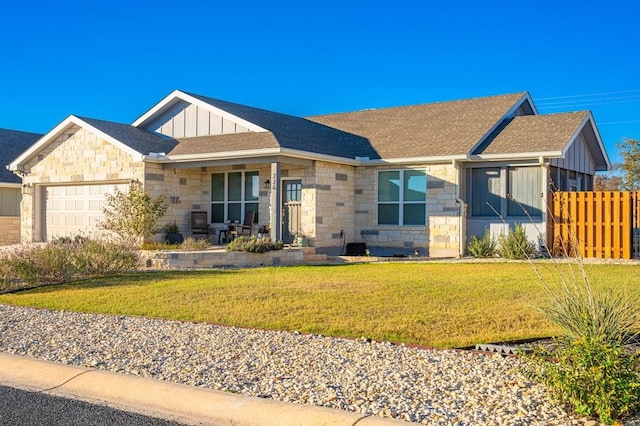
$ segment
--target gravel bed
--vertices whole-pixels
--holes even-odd
[[[569,415],[563,407],[549,398],[542,386],[530,382],[518,374],[519,359],[451,350],[424,350],[386,343],[325,337],[321,336],[112,315],[97,315],[16,307],[0,305],[0,351],[57,362],[130,374],[275,400],[328,407],[428,424],[476,425],[480,424],[539,425],[596,423]]]

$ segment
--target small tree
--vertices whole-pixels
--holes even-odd
[[[136,244],[140,244],[146,238],[157,232],[156,223],[168,210],[163,196],[152,198],[138,183],[132,182],[128,192],[124,192],[115,187],[115,194],[106,194],[106,206],[102,209],[106,220],[100,225],[102,229],[111,231],[119,235],[122,240]]]
[[[623,139],[622,141],[616,144],[616,145],[623,160],[620,169],[623,173],[623,190],[635,190],[640,189],[640,139]]]

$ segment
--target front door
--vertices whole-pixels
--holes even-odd
[[[301,193],[302,185],[301,180],[283,180],[282,203],[282,216],[283,220],[282,233],[282,241],[287,244],[292,244],[295,237],[300,231],[301,227],[300,219],[301,213]]]

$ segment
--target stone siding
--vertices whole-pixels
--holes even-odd
[[[6,245],[15,244],[20,242],[20,232],[21,220],[19,216],[0,216],[0,245]]]
[[[252,253],[241,251],[234,251],[230,252],[216,251],[173,252],[163,251],[140,251],[141,266],[148,268],[161,269],[189,269],[231,267],[235,268],[242,267],[270,266],[275,265],[293,265],[309,263],[326,263],[328,258],[324,255],[318,255],[313,248],[288,248],[281,250],[271,251],[263,253]]]
[[[41,213],[44,209],[42,187],[53,184],[88,184],[125,182],[136,179],[143,183],[144,177],[144,163],[133,159],[130,155],[119,148],[84,129],[74,126],[63,134],[25,165],[26,175],[23,179],[23,184],[30,184],[32,189],[29,194],[23,194],[21,206],[22,227],[21,236],[22,242],[40,241],[44,238],[36,233],[38,228],[36,221],[41,220]]]
[[[403,226],[377,225],[377,179],[379,170],[389,170],[408,169],[404,167],[393,166],[369,167],[357,167],[355,174],[356,181],[355,190],[355,242],[363,242],[373,248],[396,249],[398,254],[406,254],[418,250],[418,254],[433,257],[458,257],[460,233],[460,222],[459,209],[456,203],[456,170],[450,163],[440,165],[430,165],[414,166],[410,168],[427,170],[427,226]]]

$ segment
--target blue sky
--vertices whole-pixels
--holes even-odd
[[[171,1],[45,2],[0,0],[0,94],[0,127],[45,133],[71,114],[130,123],[175,88],[299,116],[441,101],[529,90],[541,114],[591,108],[611,158],[617,160],[615,144],[624,137],[640,138],[640,31],[637,26],[640,7],[635,1],[583,2],[548,1],[522,2],[336,1]]]

